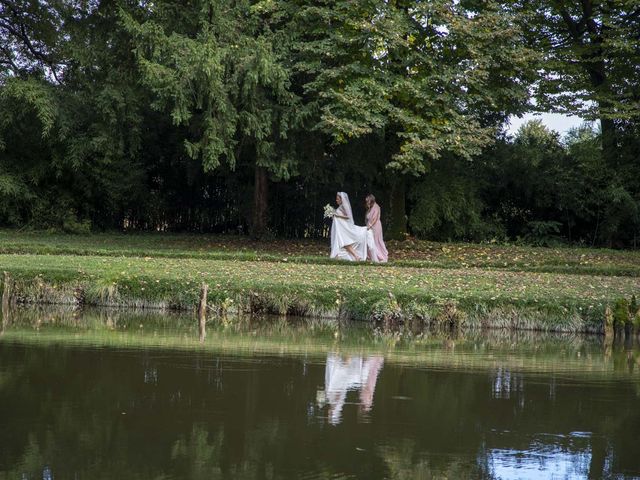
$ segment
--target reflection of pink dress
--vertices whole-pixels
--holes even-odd
[[[380,209],[379,204],[375,203],[367,213],[366,220],[367,226],[371,226],[371,230],[373,233],[374,241],[376,248],[378,262],[388,262],[388,253],[383,238],[383,234],[380,219]]]
[[[370,356],[365,359],[360,356],[348,357],[344,359],[335,354],[329,353],[327,357],[325,372],[325,391],[329,406],[328,419],[331,424],[336,425],[340,423],[343,408],[349,390],[360,390],[360,407],[362,411],[368,412],[372,409],[374,393],[377,379],[384,362],[383,356]]]

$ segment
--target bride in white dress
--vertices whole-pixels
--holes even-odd
[[[361,261],[367,259],[367,249],[374,253],[376,248],[372,231],[362,226],[358,226],[354,224],[352,211],[348,195],[344,192],[337,192],[336,201],[338,207],[334,216],[331,231],[331,251],[330,258],[334,258],[351,261]],[[369,256],[374,259],[378,257],[375,255]]]

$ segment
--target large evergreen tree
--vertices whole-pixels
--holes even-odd
[[[186,4],[176,1],[164,1],[143,8],[151,10],[152,18],[140,23],[124,11],[122,17],[137,44],[136,52],[144,82],[156,95],[155,107],[169,111],[175,126],[187,126],[184,146],[189,156],[201,159],[205,171],[216,169],[222,163],[234,170],[238,161],[245,157],[252,159],[255,171],[254,193],[253,232],[258,237],[267,230],[267,196],[268,174],[280,179],[288,179],[294,168],[294,159],[284,145],[288,132],[296,122],[296,97],[289,89],[289,73],[272,43],[272,32],[261,20],[259,13],[246,1],[203,0]]]

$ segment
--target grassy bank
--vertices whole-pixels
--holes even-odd
[[[268,249],[245,250],[237,244],[246,240],[196,236],[108,235],[92,237],[37,236],[2,232],[0,269],[11,273],[15,301],[30,303],[56,303],[192,309],[196,306],[201,285],[208,283],[210,308],[219,313],[255,312],[418,322],[425,324],[451,323],[476,326],[553,331],[602,331],[605,308],[640,295],[640,277],[629,275],[596,275],[588,271],[568,273],[499,269],[487,264],[480,268],[461,260],[457,267],[426,267],[422,264],[393,263],[378,267],[330,262],[318,255],[317,263],[300,261],[277,252],[278,262],[270,261],[263,252]],[[637,253],[606,251],[596,258],[597,252],[589,251],[593,261],[614,268],[636,260]],[[570,251],[525,249],[532,256],[544,258],[547,266]],[[442,253],[459,248],[488,249],[488,254],[474,254],[477,260],[500,254],[499,247],[440,245]],[[277,248],[285,248],[307,250],[305,243],[284,242]],[[514,269],[517,250],[509,253],[509,261]],[[570,254],[583,258],[579,249]],[[430,262],[416,258],[407,261]]]

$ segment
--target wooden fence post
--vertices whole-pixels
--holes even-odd
[[[5,326],[9,323],[10,319],[10,307],[12,302],[13,292],[13,280],[8,272],[5,271],[4,274],[3,284],[2,305],[2,330],[4,330]]]
[[[208,285],[204,282],[201,289],[199,305],[198,309],[199,331],[199,339],[202,344],[205,340],[206,334],[206,321],[207,305]]]

